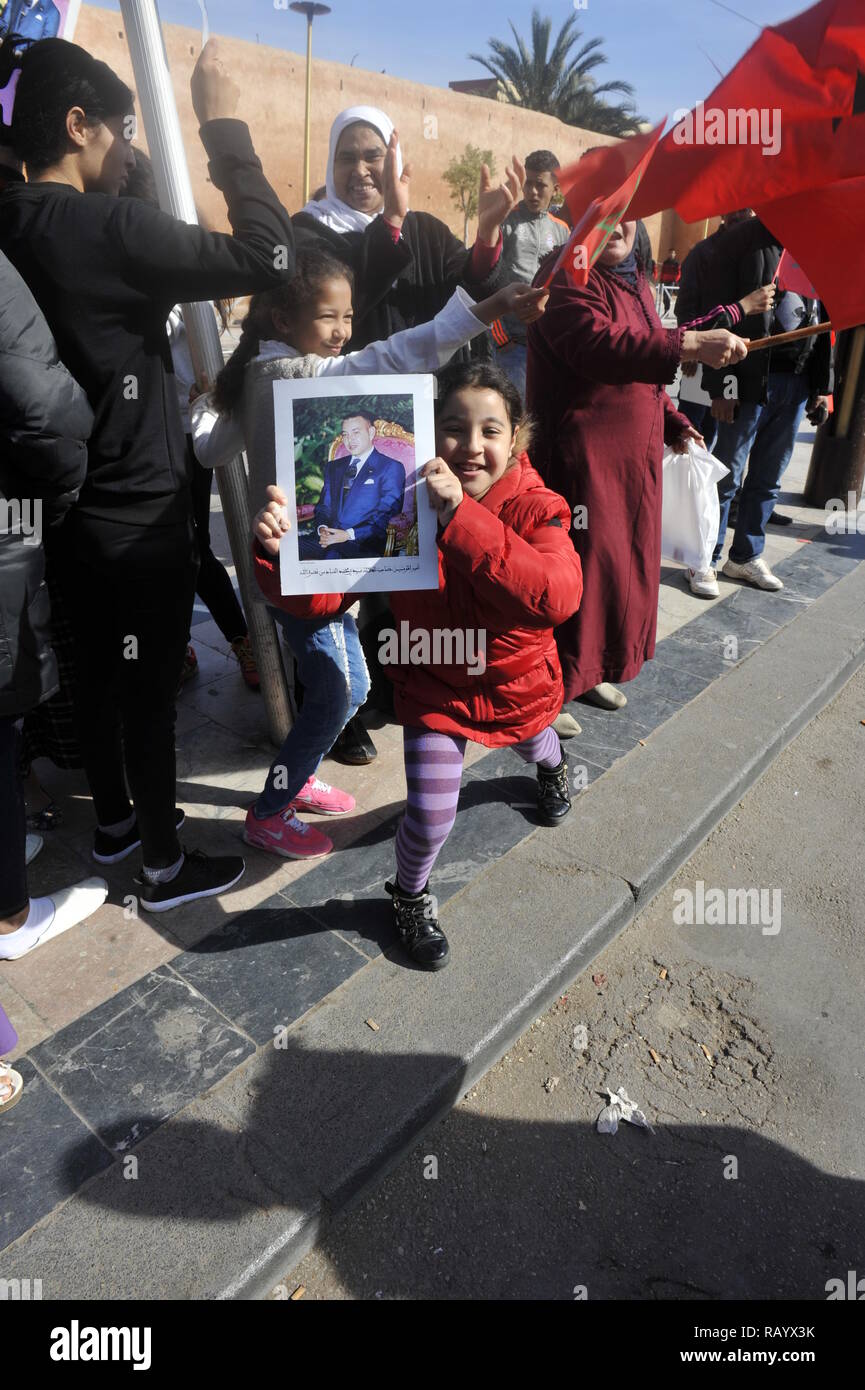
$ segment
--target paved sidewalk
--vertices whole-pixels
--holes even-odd
[[[865,804],[865,668],[861,670],[783,753],[664,889],[471,1090],[363,1200],[339,1215],[322,1243],[294,1268],[273,1296],[284,1299],[302,1284],[306,1299],[572,1299],[579,1284],[590,1300],[757,1300],[750,1324],[812,1322],[814,1317],[758,1316],[761,1300],[826,1300],[828,1281],[861,1270],[865,1240],[865,1080],[861,1060],[865,1013],[861,866]],[[771,918],[683,924],[679,906],[700,882],[708,892],[763,888]],[[622,1087],[642,1105],[654,1134],[622,1124],[614,1137],[595,1129],[606,1089]]]
[[[247,875],[236,892],[155,921],[124,915],[124,897],[131,892],[129,865],[108,871],[111,899],[93,920],[0,972],[0,999],[19,1031],[28,1091],[15,1111],[0,1124],[2,1245],[12,1245],[2,1265],[22,1253],[25,1232],[44,1237],[75,1192],[111,1168],[115,1173],[149,1136],[162,1132],[166,1175],[181,1167],[189,1131],[172,1130],[171,1117],[194,1116],[198,1101],[248,1062],[271,1052],[275,1031],[289,1030],[348,981],[360,980],[393,941],[383,880],[392,870],[392,834],[404,794],[399,729],[390,726],[375,733],[381,756],[367,769],[325,767],[324,774],[358,796],[358,815],[328,825],[340,853],[317,865],[280,864],[249,849]],[[801,522],[770,543],[788,588],[779,597],[725,584],[720,601],[708,604],[687,594],[673,566],[666,571],[657,657],[629,687],[629,708],[613,715],[579,705],[585,735],[569,745],[571,759],[593,782],[737,664],[723,655],[735,637],[739,662],[747,658],[856,568],[865,550],[862,537],[827,538],[815,513],[800,513]],[[207,620],[193,630],[202,673],[180,701],[178,795],[190,821],[183,838],[216,852],[231,845],[271,757],[259,699],[247,692]],[[437,868],[432,885],[444,905],[533,833],[531,785],[512,753],[473,749],[455,830]],[[71,802],[68,819],[34,867],[34,891],[88,873],[89,805],[81,795]],[[801,477],[807,451],[804,440],[793,466]],[[54,1296],[74,1295],[76,1276]],[[409,1051],[418,1042],[409,1029],[401,1041]],[[234,1194],[241,1204],[256,1200],[252,1194]],[[308,1076],[320,1098],[320,1077]]]

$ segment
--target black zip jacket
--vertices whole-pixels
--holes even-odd
[[[773,235],[757,217],[723,228],[710,239],[714,244],[703,270],[701,295],[707,307],[738,302],[749,293],[771,282],[777,271],[782,248]],[[704,367],[702,377],[703,387],[713,399],[724,397],[725,378],[731,375],[737,378],[737,399],[752,404],[765,404],[769,365],[769,352],[759,351],[737,365],[714,371]],[[769,336],[772,331],[772,313],[751,314],[738,324],[735,331],[737,336],[754,340]]]
[[[83,391],[60,362],[48,327],[25,283],[9,261],[0,253],[0,717],[19,717],[58,690],[57,666],[51,646],[50,605],[44,578],[44,555],[40,538],[42,527],[57,523],[75,499],[85,476],[87,460],[86,441],[94,419]]]
[[[233,235],[203,231],[134,199],[80,191],[51,181],[17,186],[0,193],[0,246],[30,287],[50,326],[63,362],[85,390],[95,415],[87,474],[78,507],[91,514],[140,524],[180,522],[189,513],[188,464],[166,329],[168,311],[178,303],[249,294],[269,287],[294,271],[294,238],[290,219],[265,178],[243,122],[217,119],[200,129],[212,182],[225,194]]]

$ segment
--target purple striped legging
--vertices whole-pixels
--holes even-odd
[[[409,893],[419,893],[425,888],[433,865],[454,824],[462,775],[466,738],[407,726],[404,730],[404,754],[407,789],[406,810],[397,830],[395,846],[399,887]],[[510,747],[527,763],[538,763],[551,770],[559,766],[562,756],[560,740],[551,725],[543,732]]]

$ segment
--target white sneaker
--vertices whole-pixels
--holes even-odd
[[[53,893],[50,897],[34,898],[30,900],[30,911],[26,923],[11,933],[0,934],[0,960],[15,960],[67,931],[96,912],[103,905],[108,893],[108,885],[103,879],[92,877]]]
[[[773,574],[762,557],[758,557],[742,564],[738,564],[728,559],[721,572],[727,577],[742,580],[764,590],[775,591],[783,589],[783,582]]]
[[[710,568],[704,571],[688,570],[689,585],[692,593],[696,596],[707,599],[718,598],[720,593],[715,570]]]

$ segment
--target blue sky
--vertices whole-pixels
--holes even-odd
[[[808,7],[808,0],[729,0],[728,10],[711,0],[588,0],[577,16],[586,39],[601,36],[609,62],[599,72],[599,80],[623,79],[635,86],[639,110],[653,122],[706,96],[719,79],[716,66],[725,74],[758,36],[758,26],[777,23]],[[511,42],[508,19],[528,38],[534,0],[385,0],[331,0],[332,13],[316,20],[313,29],[314,55],[357,66],[443,87],[451,80],[484,76],[484,69],[467,59],[468,52],[485,52],[491,35]],[[303,16],[275,7],[274,0],[205,0],[212,31],[301,52],[305,51],[306,22]],[[159,0],[162,21],[200,26],[199,0]],[[577,7],[572,0],[535,0],[542,14],[553,19],[553,33]],[[119,10],[114,0],[103,0],[100,7]]]

